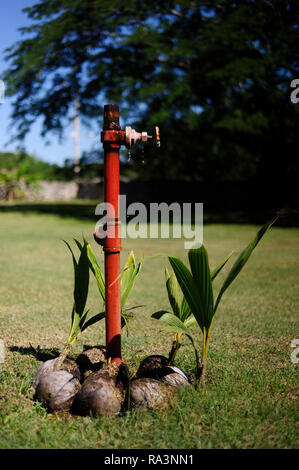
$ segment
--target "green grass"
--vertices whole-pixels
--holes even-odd
[[[298,414],[296,404],[298,383],[296,365],[290,361],[291,341],[298,336],[296,320],[299,304],[298,278],[299,230],[274,227],[260,243],[243,271],[224,296],[214,321],[208,359],[207,382],[205,391],[196,391],[192,388],[180,390],[167,408],[159,411],[139,411],[110,419],[104,417],[88,418],[48,414],[39,403],[32,402],[27,393],[37,367],[63,347],[68,331],[72,306],[73,272],[71,258],[61,239],[70,240],[83,234],[89,239],[100,260],[104,259],[100,250],[92,241],[93,221],[26,212],[0,213],[0,339],[4,340],[6,353],[5,362],[0,365],[0,448],[171,448],[296,448]],[[150,315],[156,310],[169,307],[164,282],[164,258],[146,262],[129,300],[131,304],[143,304],[131,326],[129,337],[123,336],[123,356],[133,373],[142,358],[149,354],[168,354],[173,339]],[[257,226],[243,225],[207,225],[204,230],[204,242],[210,255],[210,262],[213,268],[232,248],[238,252],[249,242],[257,230]],[[138,257],[144,252],[149,255],[162,251],[186,259],[187,255],[181,240],[127,240],[123,241],[122,261],[127,257],[132,248]],[[79,353],[85,345],[104,344],[104,322],[86,330],[74,347],[73,354]],[[193,351],[185,339],[175,364],[190,374],[194,373]],[[92,278],[88,306],[94,314],[100,311],[101,306],[95,284]],[[217,281],[217,287],[227,271],[227,266]]]

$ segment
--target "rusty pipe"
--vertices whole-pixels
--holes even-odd
[[[104,114],[103,129],[101,135],[104,151],[104,197],[107,204],[107,215],[106,213],[107,224],[104,238],[97,236],[97,232],[94,233],[95,240],[103,247],[105,258],[105,307],[106,339],[107,357],[119,365],[121,364],[121,307],[120,272],[121,230],[119,215],[119,151],[122,144],[129,148],[141,140],[145,144],[148,139],[153,137],[144,132],[138,133],[128,125],[123,131],[119,124],[119,109],[118,105],[112,104],[104,105]],[[160,143],[159,128],[156,126],[156,141]]]
[[[109,224],[106,237],[103,241],[103,247],[105,258],[105,287],[106,339],[107,357],[119,365],[121,364],[121,310],[120,287],[120,258],[121,244],[119,212],[119,149],[122,144],[122,140],[119,123],[119,110],[117,105],[105,105],[104,110],[104,118],[103,131],[101,135],[104,151],[104,194],[105,202],[109,203],[108,208],[112,207],[115,213],[107,214]]]

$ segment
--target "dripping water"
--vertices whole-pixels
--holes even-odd
[[[142,147],[142,153],[141,151],[142,155],[142,158],[141,163],[144,164],[145,163],[144,158],[144,147]]]

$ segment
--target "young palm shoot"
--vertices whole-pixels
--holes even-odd
[[[174,337],[171,350],[168,359],[168,365],[173,365],[177,353],[181,345],[181,338],[184,333],[186,333],[186,329],[190,328],[196,324],[196,320],[192,313],[190,308],[184,296],[180,303],[178,284],[176,277],[172,272],[170,276],[166,266],[165,269],[166,287],[170,305],[172,309],[172,312],[166,311],[165,310],[156,312],[151,317],[160,320],[166,324],[174,334]],[[189,338],[189,340],[191,335],[190,333]]]
[[[126,304],[130,293],[141,270],[143,257],[139,262],[136,262],[135,256],[133,251],[131,251],[121,274],[121,307],[122,321],[122,325],[126,327],[127,336],[129,332],[128,328],[129,322],[134,316],[132,310],[141,307],[139,306],[130,307],[126,308]]]
[[[186,300],[185,296],[183,296],[182,302],[179,301],[178,286],[177,279],[174,273],[174,271],[170,276],[167,269],[165,266],[166,285],[169,301],[172,308],[172,312],[164,310],[153,313],[151,317],[160,320],[164,323],[167,330],[174,333],[174,339],[168,360],[169,366],[173,365],[175,357],[181,345],[181,338],[184,333],[191,342],[195,353],[197,369],[197,377],[200,377],[201,365],[201,361],[190,329],[198,322],[192,313],[189,305]],[[217,275],[225,265],[233,253],[231,252],[215,269],[211,274],[211,280],[213,281]]]
[[[241,253],[236,260],[228,274],[214,302],[213,281],[229,259],[231,255],[230,253],[221,264],[212,272],[210,270],[207,251],[203,245],[199,248],[194,248],[189,250],[188,255],[190,270],[180,259],[173,257],[168,257],[185,299],[203,335],[201,358],[200,358],[194,345],[194,341],[186,324],[175,314],[165,313],[159,318],[166,323],[169,329],[175,330],[180,333],[185,333],[191,341],[195,351],[197,363],[197,377],[200,381],[200,385],[204,386],[205,380],[206,364],[212,324],[221,299],[224,293],[243,268],[255,248],[261,239],[274,223],[276,218],[267,223],[259,230],[254,238],[251,242]]]
[[[58,370],[66,358],[73,345],[80,335],[85,329],[103,318],[105,314],[101,313],[96,315],[87,320],[88,311],[85,312],[85,308],[88,294],[89,282],[89,269],[88,246],[86,240],[82,246],[81,244],[80,255],[78,261],[76,259],[72,249],[68,243],[64,241],[71,252],[74,270],[74,298],[71,319],[71,324],[68,338],[65,346],[59,357],[57,367]]]
[[[140,272],[143,258],[138,262],[136,262],[135,256],[133,251],[131,251],[120,277],[121,289],[121,305],[122,327],[125,327],[128,335],[128,323],[134,316],[131,311],[141,306],[130,307],[126,308],[126,304],[130,293]],[[90,245],[88,243],[87,248],[87,252],[90,268],[93,273],[96,280],[100,295],[105,304],[105,281],[103,273],[99,265]],[[102,312],[104,318],[106,312]]]

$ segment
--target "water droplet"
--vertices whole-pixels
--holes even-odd
[[[132,160],[131,159],[131,152],[129,149],[128,154],[128,161]]]

